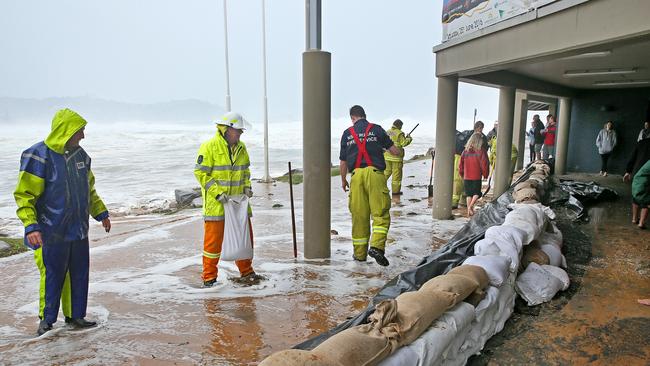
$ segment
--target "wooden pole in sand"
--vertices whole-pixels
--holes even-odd
[[[295,220],[294,201],[293,194],[292,173],[291,162],[288,162],[289,174],[290,199],[291,203],[291,214],[292,224],[293,244],[293,248],[294,258],[297,258],[297,252],[296,229]]]

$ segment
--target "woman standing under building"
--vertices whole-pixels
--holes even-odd
[[[617,137],[616,133],[613,128],[613,121],[608,121],[600,131],[597,137],[596,141],[596,145],[599,153],[601,157],[601,166],[600,175],[607,176],[608,169],[607,164],[610,156],[617,143]]]
[[[458,168],[459,175],[463,178],[467,203],[467,207],[468,217],[474,214],[473,208],[475,204],[482,195],[481,190],[481,186],[482,178],[487,178],[489,173],[489,162],[487,154],[483,146],[483,137],[481,133],[474,133],[467,142],[465,149],[462,154]]]

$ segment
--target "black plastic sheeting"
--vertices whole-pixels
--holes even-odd
[[[483,238],[486,231],[489,227],[502,224],[509,210],[507,206],[513,202],[512,191],[517,184],[528,179],[534,168],[529,166],[519,179],[512,184],[508,190],[496,199],[486,205],[474,216],[440,249],[425,258],[413,269],[403,272],[384,285],[364,311],[324,333],[310,339],[293,347],[294,349],[311,350],[332,336],[348,328],[366,323],[368,316],[373,313],[376,305],[383,300],[395,298],[402,293],[417,290],[426,282],[432,278],[446,273],[454,267],[459,265],[468,257],[474,255],[474,244]],[[542,200],[548,204],[559,207],[563,206],[579,218],[586,218],[586,211],[581,201],[588,202],[614,198],[618,196],[616,192],[610,189],[599,186],[593,182],[584,183],[575,181],[564,180],[559,183],[555,180],[550,180],[549,194]],[[552,161],[545,161],[552,167]]]
[[[581,182],[572,180],[562,179],[558,181],[554,179],[552,183],[561,189],[552,189],[545,202],[553,208],[564,208],[568,217],[576,221],[588,221],[587,211],[584,206],[593,202],[617,199],[619,194],[612,189],[600,186],[594,182]]]
[[[474,254],[474,244],[484,237],[485,232],[489,227],[502,224],[508,211],[507,205],[513,203],[512,192],[515,185],[528,179],[534,168],[528,168],[517,181],[512,184],[508,191],[486,205],[480,210],[440,249],[423,259],[415,268],[401,273],[383,286],[364,311],[333,328],[328,331],[295,346],[294,349],[311,350],[330,337],[344,330],[367,322],[367,317],[373,313],[376,305],[383,300],[395,298],[402,293],[417,290],[423,284],[432,278],[446,273],[454,267],[459,265],[468,257]]]

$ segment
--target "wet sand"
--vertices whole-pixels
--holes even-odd
[[[596,175],[576,174],[565,177],[585,181],[592,180],[616,190],[621,197],[616,201],[599,203],[589,209],[590,222],[586,224],[577,224],[563,220],[559,225],[565,236],[563,251],[568,261],[568,270],[572,283],[567,291],[559,293],[551,302],[532,308],[520,304],[502,332],[489,340],[481,356],[472,358],[470,365],[520,365],[524,364],[547,365],[650,365],[650,307],[638,304],[637,299],[650,297],[650,232],[637,229],[631,222],[630,186],[622,182],[621,176],[600,177]]]
[[[103,233],[99,224],[91,223],[91,267],[88,318],[100,321],[97,328],[81,331],[72,330],[63,325],[62,313],[52,332],[36,339],[38,296],[38,274],[30,252],[0,260],[0,276],[6,279],[0,304],[0,359],[2,364],[41,364],[45,362],[57,364],[256,364],[269,354],[292,346],[329,329],[365,308],[367,302],[386,281],[403,271],[412,267],[452,236],[467,220],[463,218],[450,221],[432,220],[427,194],[429,161],[419,161],[405,165],[403,196],[393,202],[387,254],[391,264],[388,268],[379,267],[372,259],[364,263],[352,262],[351,228],[346,195],[340,188],[339,177],[332,178],[332,228],[340,234],[332,236],[332,256],[329,260],[307,261],[300,254],[293,260],[288,184],[263,185],[255,183],[253,201],[255,241],[254,269],[269,279],[254,287],[239,287],[228,279],[239,275],[233,262],[221,262],[217,285],[209,289],[201,288],[202,219],[199,210],[189,210],[170,215],[115,218],[111,234]],[[302,252],[302,184],[295,187],[299,251]]]

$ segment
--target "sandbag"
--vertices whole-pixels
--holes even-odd
[[[513,242],[520,251],[524,244],[526,233],[522,230],[518,228],[512,226],[506,225],[496,225],[498,226],[493,226],[487,229],[485,233],[485,238],[489,239],[493,239],[497,241],[501,240]]]
[[[526,269],[517,279],[515,285],[516,290],[529,306],[537,305],[551,300],[555,295],[563,286],[562,282],[556,277],[536,263],[530,263]]]
[[[464,263],[465,265],[469,264],[479,266],[483,268],[489,277],[489,282],[491,286],[498,287],[502,285],[509,276],[510,264],[510,258],[504,256],[492,255],[478,255],[467,258]]]
[[[487,287],[489,283],[489,278],[484,268],[483,267],[469,264],[464,264],[454,268],[447,273],[450,274],[454,274],[463,275],[471,278],[476,281],[479,285],[479,289],[483,289]]]
[[[548,265],[542,265],[541,267],[545,270],[550,273],[561,281],[563,285],[561,290],[567,290],[570,285],[570,280],[568,275],[566,271],[563,270],[563,269],[556,266]]]
[[[526,189],[531,188],[535,189],[536,188],[538,183],[535,181],[525,180],[527,181],[522,182],[518,184],[514,187],[513,192],[516,192],[522,189]]]
[[[259,366],[330,366],[331,364],[327,363],[322,356],[314,354],[310,351],[291,349],[276,352],[269,356],[260,363]]]
[[[539,223],[539,214],[533,205],[518,204],[515,209],[507,214],[503,223],[506,225],[517,227],[526,233],[526,237],[524,243],[526,245],[539,236],[542,230],[543,222]]]
[[[410,344],[415,340],[430,326],[433,321],[441,316],[446,311],[454,306],[458,297],[455,293],[439,291],[428,291],[427,289],[400,294],[396,299],[397,304],[396,329],[398,333],[399,346]]]
[[[547,229],[539,236],[538,240],[542,245],[547,244],[551,244],[555,246],[559,249],[563,248],[562,247],[563,241],[563,236],[561,232],[552,221],[547,227]]]
[[[540,249],[548,256],[549,260],[549,264],[553,266],[566,268],[566,260],[562,253],[560,249],[555,246],[551,244],[540,244]]]
[[[464,300],[464,302],[468,303],[475,307],[478,306],[479,303],[484,300],[487,294],[487,292],[483,290],[479,289],[477,289]]]
[[[516,248],[515,244],[502,240],[497,242],[493,239],[486,239],[479,240],[475,245],[474,251],[477,256],[503,256],[508,258],[510,271],[516,272],[520,262],[520,255],[521,251]]]
[[[354,366],[367,366],[376,365],[383,359],[391,353],[392,347],[388,338],[376,330],[366,333],[360,331],[360,326],[356,326],[345,330],[334,335],[322,343],[310,352],[320,360],[321,358],[327,365]]]
[[[397,303],[396,299],[387,299],[383,300],[376,305],[373,313],[368,316],[368,323],[361,326],[361,330],[364,332],[368,332],[372,329],[380,329],[395,321],[397,314]]]
[[[535,263],[539,265],[546,265],[550,264],[550,260],[547,254],[543,252],[540,248],[530,246],[525,248],[522,259],[521,264],[520,270],[524,270],[528,267],[530,263]]]
[[[419,291],[436,292],[450,292],[457,295],[455,303],[461,302],[479,287],[479,283],[471,278],[456,274],[448,274],[435,277],[423,284]]]
[[[536,189],[534,188],[523,188],[519,190],[512,193],[513,198],[517,203],[531,201],[539,201],[539,196]]]
[[[248,213],[249,199],[246,195],[238,195],[234,196],[229,196],[227,202],[223,204],[225,214],[224,235],[220,260],[235,260],[249,259],[253,258],[253,251],[252,242],[250,234],[250,226]]]

